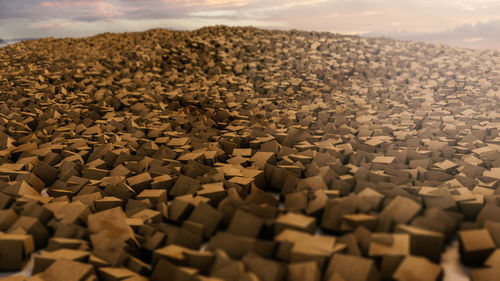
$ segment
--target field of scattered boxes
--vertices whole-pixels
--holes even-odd
[[[18,281],[164,280],[294,281],[439,281],[446,275],[440,262],[444,248],[458,239],[461,263],[470,267],[469,274],[472,281],[495,280],[500,274],[500,55],[499,51],[458,49],[440,45],[312,32],[263,30],[254,28],[215,26],[189,32],[157,29],[139,33],[107,34],[78,39],[42,39],[22,42],[0,49],[0,271],[12,273],[3,280]],[[17,275],[31,258],[32,268],[29,276]]]

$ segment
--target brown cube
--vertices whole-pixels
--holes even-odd
[[[254,252],[262,256],[266,257],[270,257],[274,252],[275,243],[271,241],[259,240],[249,237],[231,234],[226,232],[217,232],[209,241],[207,246],[207,250],[212,250],[219,249],[224,250],[227,254],[233,258],[240,259],[248,252]]]
[[[253,182],[254,182],[254,180],[253,178],[241,177],[233,177],[228,181],[230,182],[239,185],[245,189],[246,190],[248,190]]]
[[[437,232],[428,230],[412,226],[404,225],[396,225],[395,233],[396,232],[406,233],[410,235],[410,252],[412,255],[423,256],[429,259],[430,261],[438,263],[440,261],[441,253],[443,249],[444,238],[442,233]]]
[[[39,275],[40,278],[45,281],[82,281],[89,280],[95,273],[92,265],[85,264],[80,262],[63,259],[59,259],[51,264],[46,270]]]
[[[88,250],[90,249],[89,244],[89,242],[81,239],[65,238],[59,237],[51,237],[49,240],[47,247],[44,249],[47,251],[54,251],[60,249],[67,249],[84,250]]]
[[[218,203],[224,199],[226,195],[226,191],[222,182],[215,182],[217,183],[213,183],[205,184],[201,185],[201,189],[196,191],[196,195],[210,198],[210,200],[211,204],[218,205]]]
[[[328,257],[329,258],[336,250],[337,245],[336,242],[336,237],[330,236],[322,236],[314,235],[300,231],[289,229],[282,230],[282,232],[275,236],[275,241],[281,244],[278,250],[277,256],[285,260],[294,261],[306,261],[313,260],[319,264],[321,268]]]
[[[469,271],[470,279],[472,281],[490,281],[497,280],[500,275],[500,268],[496,267],[492,268],[486,268],[472,269]]]
[[[189,250],[184,252],[185,259],[186,265],[190,267],[195,268],[202,274],[207,274],[211,271],[210,270],[213,265],[215,257],[215,253],[208,251],[203,251],[193,250],[189,249]]]
[[[491,267],[493,267],[500,268],[500,249],[497,248],[491,255],[490,254],[486,260],[485,259],[484,265]]]
[[[340,231],[341,224],[343,219],[343,216],[347,214],[353,214],[356,210],[356,206],[350,202],[344,199],[332,199],[327,201],[326,205],[321,222],[321,228],[334,231]]]
[[[59,172],[59,170],[46,163],[38,160],[32,170],[33,173],[44,182],[46,186],[50,186],[55,180],[56,179]]]
[[[158,223],[162,222],[162,217],[163,219],[162,213],[158,211],[150,209],[145,209],[138,212],[131,216],[129,217],[132,219],[136,219],[138,220],[133,220],[135,225],[139,226],[145,223],[145,222],[154,223]],[[128,222],[131,226],[133,225],[129,219]]]
[[[125,211],[126,215],[130,217],[131,216],[135,215],[137,213],[147,209],[151,208],[151,204],[149,200],[148,199],[138,200],[133,199],[129,199],[127,203]]]
[[[168,207],[168,219],[173,221],[179,223],[185,219],[186,219],[189,214],[193,208],[192,204],[186,201],[177,199],[174,199]]]
[[[320,281],[322,276],[321,270],[316,262],[312,261],[306,262],[300,262],[292,263],[288,264],[287,269],[287,281]]]
[[[364,189],[360,192],[357,195],[363,199],[371,208],[371,210],[378,210],[380,206],[382,201],[385,197],[383,194],[369,187]]]
[[[200,162],[204,162],[205,158],[205,156],[203,152],[189,152],[187,153],[186,153],[177,158],[176,160],[183,162],[187,162],[190,160],[198,161]]]
[[[33,235],[33,237],[36,249],[40,249],[46,246],[49,237],[49,233],[46,227],[36,218],[31,217],[21,216],[8,230],[9,233],[15,232],[19,229],[28,234]]]
[[[108,196],[101,199],[95,200],[94,205],[95,203],[95,211],[98,212],[117,207],[122,207],[124,203],[122,199],[112,196]]]
[[[488,257],[494,250],[496,246],[487,229],[474,229],[472,230],[464,230],[458,231],[458,235],[460,248],[461,261],[468,265],[481,265]]]
[[[126,260],[125,247],[125,242],[128,242],[137,244],[133,231],[127,223],[125,214],[121,208],[117,207],[97,213],[88,216],[88,228],[93,233],[90,237],[93,249],[92,253],[108,262],[113,266],[122,264]]]
[[[131,256],[129,256],[125,266],[132,271],[138,274],[145,276],[149,276],[151,273],[151,265],[146,262],[141,260],[141,259]],[[147,281],[148,279],[144,277],[137,275],[133,275],[135,276],[130,278],[143,278]]]
[[[378,223],[378,219],[377,217],[373,215],[369,215],[360,213],[361,214],[346,214],[342,216],[342,222],[340,227],[341,231],[352,231],[361,226],[371,231],[375,231],[377,227]]]
[[[210,270],[210,275],[216,278],[220,278],[223,280],[239,280],[245,272],[245,267],[242,261],[236,260],[231,259],[225,252],[219,249],[214,250],[215,259],[212,266]]]
[[[278,281],[283,280],[286,272],[286,268],[282,263],[272,260],[260,257],[260,256],[253,253],[247,253],[242,260],[246,267],[248,271],[255,273],[259,279],[259,280],[264,281]]]
[[[162,190],[158,189],[157,190],[151,189],[147,189],[149,190],[144,190],[139,194],[136,197],[137,200],[148,199],[153,204],[159,204],[160,202],[167,203],[167,194],[166,190]]]
[[[34,241],[33,240],[32,235],[18,234],[5,234],[0,232],[0,271],[17,271],[21,270],[27,261],[29,256],[35,249]]]
[[[303,231],[310,233],[314,233],[316,229],[316,218],[304,215],[298,213],[288,212],[289,213],[279,215],[275,221],[275,233],[279,233],[286,228],[290,228]]]
[[[250,159],[250,160],[253,164],[252,165],[262,170],[264,169],[266,164],[269,163],[274,165],[276,161],[274,152],[269,152],[257,151]]]
[[[201,201],[195,208],[191,214],[189,220],[203,224],[204,228],[203,234],[205,238],[209,238],[215,231],[217,227],[221,221],[223,217],[222,213],[215,209],[209,205]]]
[[[257,238],[260,232],[264,222],[262,219],[250,213],[240,209],[237,209],[234,213],[232,218],[227,229],[227,232],[238,235],[252,237]]]
[[[174,185],[175,181],[174,180],[170,175],[166,174],[155,177],[153,177],[151,184],[151,188],[154,189],[161,189],[170,190],[170,188]]]
[[[376,281],[380,280],[380,275],[375,266],[375,263],[370,259],[360,257],[341,254],[335,254],[328,265],[325,274],[325,280],[329,280],[336,274],[337,274],[346,281]]]
[[[85,263],[87,262],[90,256],[90,252],[80,250],[70,249],[59,249],[50,252],[46,251],[41,251],[34,256],[34,265],[33,269],[32,274],[35,274],[46,270],[51,264],[60,259],[62,259],[82,262]]]
[[[146,172],[141,174],[127,178],[127,182],[130,186],[136,193],[140,193],[145,189],[151,188],[150,187],[150,183],[152,182],[152,178],[148,172]]]
[[[379,257],[384,256],[404,256],[409,255],[410,251],[410,236],[405,233],[396,233],[392,234],[386,233],[373,233],[371,236],[371,240],[369,246],[369,256]]]
[[[308,204],[308,200],[307,191],[298,191],[300,192],[295,192],[286,194],[285,196],[285,200],[284,204],[287,211],[292,211],[298,212],[306,209]]]
[[[169,195],[174,196],[179,196],[189,194],[193,194],[198,190],[200,189],[200,183],[199,181],[189,177],[182,175],[180,175],[177,179],[174,185],[170,191],[169,190]]]
[[[136,192],[127,184],[123,181],[122,181],[115,184],[111,184],[107,185],[104,189],[104,192],[111,196],[113,196],[119,198],[124,201],[126,201],[130,198],[136,194]]]
[[[442,279],[443,273],[441,266],[437,265],[422,257],[411,256],[407,256],[399,265],[397,269],[394,273],[393,278],[398,281],[439,281]]]
[[[118,176],[122,176],[129,177],[133,175],[133,172],[128,169],[124,166],[120,164],[112,169],[109,173],[110,178],[111,177]]]
[[[487,220],[484,224],[484,226],[488,231],[496,245],[497,249],[498,248],[500,247],[500,223]]]
[[[426,169],[428,169],[431,164],[431,160],[429,159],[419,159],[417,160],[410,160],[409,165],[409,167],[412,169],[416,169],[414,168],[420,167]]]
[[[17,220],[19,216],[12,210],[14,209],[8,209],[6,210],[0,210],[0,231],[5,231],[11,227]]]
[[[82,171],[82,177],[93,180],[99,180],[109,175],[109,171],[108,170],[91,167],[89,168],[87,168]]]
[[[175,265],[167,260],[160,259],[154,268],[153,272],[150,278],[151,281],[164,281],[167,276],[169,277],[168,281],[198,281],[198,278],[196,277],[197,271],[190,268],[183,267]]]
[[[129,269],[125,268],[102,267],[101,267],[98,270],[98,274],[100,278],[100,280],[107,281],[133,280],[138,280],[136,281],[145,280],[143,281],[149,280],[145,277],[141,276],[134,272]]]
[[[391,218],[394,222],[399,223],[408,223],[413,217],[417,215],[421,208],[420,204],[408,198],[400,196],[397,196],[382,210],[381,215]]]

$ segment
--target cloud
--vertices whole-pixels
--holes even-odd
[[[205,4],[214,7],[231,7],[244,6],[248,4],[248,1],[228,0],[205,0],[207,1],[202,1],[198,4]]]
[[[55,10],[59,10],[61,12],[67,12],[64,14],[60,17],[89,17],[99,18],[103,18],[118,17],[125,15],[126,7],[119,5],[118,1],[53,1],[51,2],[42,2],[41,5],[43,7]],[[77,13],[74,13],[76,9]],[[78,16],[79,13],[82,16]]]
[[[36,29],[54,29],[59,28],[63,26],[63,24],[57,23],[43,23],[37,22],[39,23],[34,23],[30,25],[29,24],[29,28]]]
[[[359,14],[361,16],[370,16],[383,14],[388,13],[393,11],[393,9],[388,9],[384,10],[368,10],[364,11]]]
[[[363,34],[365,36],[371,37],[380,36],[385,36],[403,40],[424,41],[424,42],[439,43],[457,47],[472,48],[481,48],[500,49],[500,19],[496,19],[483,22],[478,22],[474,24],[464,24],[451,29],[435,32],[411,32],[407,31],[391,32],[375,32]]]
[[[238,11],[234,10],[209,10],[207,11],[201,11],[193,12],[188,14],[189,16],[198,17],[233,17],[237,15],[238,15]]]
[[[46,2],[42,2],[40,5],[43,7],[57,7],[61,6],[61,3],[59,2],[50,2],[44,1]]]
[[[485,38],[481,37],[471,37],[473,38],[468,38],[462,39],[462,41],[467,42],[477,42],[485,40]]]
[[[308,6],[322,3],[331,2],[330,0],[298,0],[294,1],[289,1],[289,2],[282,5],[284,7],[291,8],[289,7],[304,6]]]

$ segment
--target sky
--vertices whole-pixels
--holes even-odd
[[[82,0],[0,0],[0,38],[81,37],[106,32],[142,31],[159,27],[181,30],[190,30],[217,24],[248,26],[275,29],[295,29],[313,31],[320,31],[367,36],[384,36],[400,39],[441,43],[453,46],[472,48],[493,48],[500,49],[500,1],[486,0]]]

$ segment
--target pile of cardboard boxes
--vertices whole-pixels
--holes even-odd
[[[473,281],[494,280],[500,273],[500,111],[500,55],[494,51],[475,51],[428,44],[299,31],[276,31],[237,27],[215,26],[189,32],[158,29],[140,33],[106,34],[80,39],[45,39],[23,42],[0,49],[0,271],[18,272],[32,256],[34,265],[31,277],[13,276],[3,280],[85,281],[96,280],[150,280],[314,281],[441,280],[445,273],[440,265],[442,253],[451,240],[458,239],[462,263],[473,267],[469,272]]]

